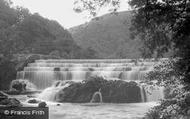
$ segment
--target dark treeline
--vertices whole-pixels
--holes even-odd
[[[30,54],[30,53],[34,54],[55,55],[56,55],[63,58],[96,58],[95,53],[91,48],[85,49],[80,48],[74,41],[70,33],[59,24],[58,22],[44,18],[37,13],[33,14],[30,13],[29,10],[21,7],[11,7],[12,5],[10,1],[2,0],[0,0],[0,50],[0,54],[4,56],[9,56],[13,54]]]

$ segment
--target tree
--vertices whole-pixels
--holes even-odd
[[[156,66],[153,71],[150,72],[147,77],[149,81],[156,80],[159,85],[172,86],[173,89],[178,89],[174,87],[177,86],[180,88],[177,93],[173,95],[170,99],[162,101],[161,104],[150,111],[147,116],[150,118],[157,118],[161,119],[170,118],[189,118],[189,110],[190,102],[189,104],[190,95],[189,90],[190,92],[190,31],[189,33],[190,25],[190,0],[130,0],[129,3],[131,5],[134,15],[132,21],[131,32],[131,38],[139,37],[143,42],[144,46],[141,50],[144,57],[151,57],[156,54],[156,57],[162,57],[164,53],[169,52],[167,51],[173,50],[173,54],[170,60],[164,63],[159,66]],[[96,4],[94,0],[91,2],[85,2],[89,0],[80,0],[85,4]],[[104,0],[104,5],[109,3],[113,0]],[[182,83],[184,87],[183,90],[179,87]],[[90,12],[91,11],[95,10],[90,8]],[[86,9],[83,10],[88,10],[87,6]]]
[[[89,59],[97,59],[98,57],[97,52],[90,47],[89,47],[85,49],[82,49],[81,51],[81,55],[82,57],[80,58]]]
[[[179,74],[182,78],[181,82],[185,82],[184,84],[190,89],[190,51],[190,33],[188,29],[190,29],[190,1],[186,0],[130,0],[129,3],[131,7],[133,14],[131,29],[132,32],[131,35],[134,39],[137,35],[143,42],[144,46],[141,50],[142,54],[145,58],[154,56],[158,57],[162,57],[164,53],[169,52],[171,49],[174,53],[171,57],[179,59],[175,64],[175,70],[177,70]],[[82,7],[82,10],[80,6],[75,7],[81,10],[79,11],[88,10],[91,12],[96,12],[99,8],[109,4],[115,5],[115,9],[119,5],[121,0],[117,0],[118,2],[114,2],[118,4],[116,5],[112,3],[116,0],[105,0],[101,1],[91,0],[77,0]]]
[[[15,79],[16,75],[16,64],[13,60],[12,62],[13,54],[15,53],[19,50],[17,50],[18,48],[14,46],[17,43],[14,38],[14,34],[16,26],[19,22],[21,22],[20,16],[24,13],[22,12],[21,12],[17,9],[10,7],[12,5],[11,1],[7,0],[0,0],[0,85],[1,83],[0,88],[2,90],[7,90],[9,89],[9,85],[12,80]],[[26,9],[24,10],[21,7],[20,9],[21,11],[26,11]]]
[[[190,42],[189,38],[190,34],[188,30],[190,27],[190,15],[189,17],[190,9],[190,1],[184,0],[166,0],[162,1],[156,0],[150,0],[142,1],[140,2],[136,0],[132,0],[131,2],[130,0],[130,5],[136,9],[135,14],[133,21],[133,27],[134,34],[138,34],[144,42],[145,46],[151,53],[152,55],[155,50],[158,54],[162,54],[166,52],[170,49],[174,50],[173,58],[177,58],[179,60],[174,64],[174,68],[179,74],[182,78],[182,82],[186,82],[184,83],[187,87],[188,90],[189,88],[190,84],[190,64],[189,66],[190,60]],[[141,21],[138,20],[141,19]]]
[[[122,0],[75,0],[74,5],[75,5],[74,10],[79,13],[85,11],[89,11],[90,15],[94,16],[98,15],[96,14],[102,9],[100,8],[108,6],[110,7],[109,11],[113,12],[117,11],[117,10],[120,6],[120,1]]]
[[[0,54],[6,57],[12,57],[10,56],[19,50],[16,48],[16,44],[20,44],[16,41],[14,33],[18,24],[27,16],[30,14],[28,10],[24,8],[20,7],[15,8],[11,7],[12,3],[10,0],[0,0]]]
[[[20,62],[18,58],[19,54],[24,54],[21,56],[26,56],[30,54],[50,55],[54,58],[81,58],[80,54],[82,49],[76,44],[68,30],[64,29],[58,22],[44,18],[37,13],[31,14],[28,9],[21,7],[12,7],[11,1],[7,0],[0,0],[0,67],[1,65],[0,72],[0,83],[5,82],[7,83],[1,88],[6,89],[9,84],[12,80],[16,78],[16,66]]]

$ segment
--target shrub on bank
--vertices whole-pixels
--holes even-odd
[[[147,117],[144,119],[189,119],[190,117],[190,92],[186,92],[186,93],[179,95],[174,98],[170,99],[166,99],[161,102],[160,105],[153,108],[147,113],[145,117]]]

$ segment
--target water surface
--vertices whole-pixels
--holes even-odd
[[[85,103],[80,104],[66,103],[62,103],[60,106],[54,105],[53,104],[49,106],[50,114],[50,119],[141,119],[149,109],[158,104],[155,102],[149,102],[147,103],[137,103],[119,104],[112,104],[108,103],[96,104],[89,104],[91,103],[83,104]]]

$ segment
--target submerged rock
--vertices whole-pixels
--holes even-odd
[[[31,99],[26,102],[30,103],[40,103],[42,101],[35,99]]]
[[[32,95],[27,95],[28,98],[34,98],[36,96]]]

